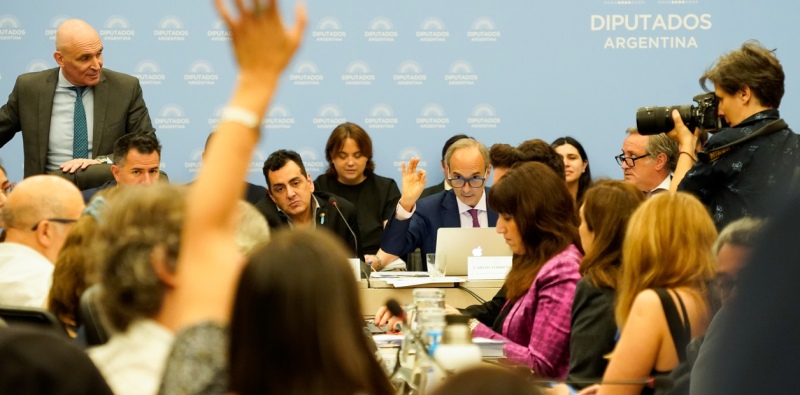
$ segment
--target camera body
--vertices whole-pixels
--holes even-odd
[[[678,110],[682,120],[691,132],[697,127],[706,132],[713,133],[724,127],[724,122],[718,115],[718,101],[713,91],[694,96],[693,99],[698,105],[682,105],[667,107],[661,107],[655,106],[639,108],[636,113],[636,121],[638,132],[642,135],[653,135],[668,132],[674,128],[674,124],[671,113],[673,109]]]

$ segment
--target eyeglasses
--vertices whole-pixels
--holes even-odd
[[[627,166],[631,167],[634,167],[637,160],[647,157],[651,154],[647,153],[646,154],[638,156],[625,157],[623,153],[617,156],[615,156],[616,162],[621,166],[624,162]]]
[[[480,188],[485,183],[486,177],[474,177],[469,179],[465,179],[460,177],[456,178],[447,178],[453,188],[462,188],[468,183],[471,188]]]
[[[54,222],[64,224],[69,224],[74,223],[78,220],[76,219],[54,218],[46,218],[48,219],[43,219],[37,222],[31,229],[32,231],[36,231],[37,230],[40,223],[44,221]]]

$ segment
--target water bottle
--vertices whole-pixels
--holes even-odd
[[[471,317],[460,315],[447,315],[446,318],[447,325],[444,330],[443,337],[434,354],[434,358],[445,371],[449,375],[473,366],[480,365],[482,361],[480,348],[472,342],[472,337],[468,325],[468,321]]]

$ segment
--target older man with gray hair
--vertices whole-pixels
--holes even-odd
[[[664,134],[650,135],[641,135],[636,127],[631,127],[626,130],[628,135],[622,144],[622,153],[614,158],[621,167],[624,173],[624,180],[635,186],[649,196],[661,192],[669,190],[672,174],[675,169],[679,153],[678,144]]]
[[[15,306],[44,307],[52,282],[53,265],[71,226],[80,216],[84,207],[83,200],[77,187],[64,179],[56,176],[42,175],[28,178],[18,184],[7,200],[2,212],[2,219],[5,227],[6,239],[4,243],[0,243],[0,304]]]

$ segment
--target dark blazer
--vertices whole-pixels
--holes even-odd
[[[327,229],[340,237],[349,251],[357,254],[356,257],[363,258],[361,245],[359,243],[357,251],[355,249],[356,240],[352,234],[359,235],[359,230],[355,206],[348,201],[335,195],[324,192],[315,191],[313,194],[317,199],[320,206],[315,216],[316,225]],[[288,226],[288,217],[281,211],[279,211],[276,205],[269,196],[265,196],[254,206],[265,216],[271,230],[277,230]],[[338,206],[347,222],[343,221],[336,209],[328,201],[330,197],[334,197],[338,201]],[[347,224],[349,224],[353,232],[349,230]]]
[[[246,188],[245,193],[243,198],[248,202],[254,205],[258,204],[260,200],[266,197],[268,200],[267,192],[265,187],[246,182]]]
[[[384,231],[381,243],[383,251],[395,255],[402,255],[407,254],[419,247],[423,258],[428,253],[435,253],[438,229],[442,227],[453,228],[462,227],[458,209],[457,199],[454,190],[440,192],[431,196],[418,200],[416,204],[416,210],[410,219],[405,221],[397,220],[394,215],[391,216]],[[487,205],[488,222],[490,227],[496,226],[498,214]],[[490,188],[486,187],[484,191],[485,195],[489,193]]]
[[[47,70],[24,74],[18,77],[6,104],[0,108],[0,148],[12,139],[17,132],[22,131],[24,155],[24,177],[45,173],[53,100],[58,80],[59,67]],[[142,90],[137,78],[103,68],[99,84],[94,87],[94,117],[92,143],[92,157],[113,154],[113,145],[118,138],[127,133],[155,133],[143,98]]]
[[[117,186],[117,181],[113,180],[109,181],[98,187],[88,189],[81,191],[84,201],[87,205],[90,202],[94,195],[103,190],[109,188]]]

